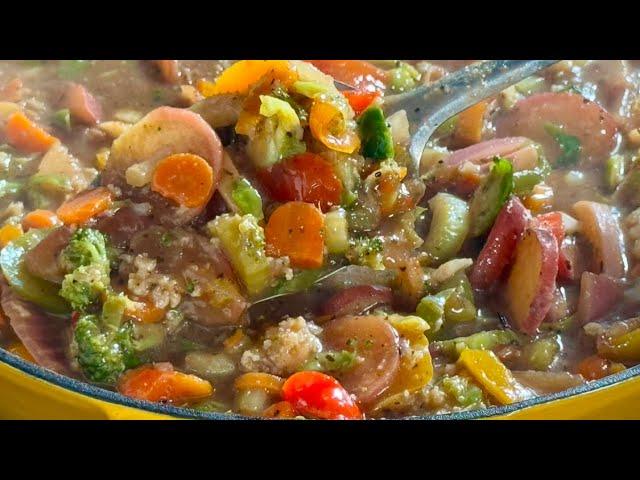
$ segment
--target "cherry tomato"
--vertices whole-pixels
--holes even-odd
[[[355,402],[350,395],[335,378],[317,371],[302,371],[291,375],[284,383],[282,393],[284,400],[290,402],[295,410],[306,416],[322,419],[362,419],[363,415]]]
[[[274,199],[281,202],[294,201],[302,201],[318,205],[322,211],[326,211],[332,206],[340,203],[342,191],[342,184],[329,162],[319,155],[311,153],[304,153],[286,159],[267,170],[260,171],[260,179]]]

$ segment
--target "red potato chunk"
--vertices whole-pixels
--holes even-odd
[[[498,282],[506,268],[510,264],[517,243],[524,231],[531,217],[529,210],[525,207],[518,198],[514,196],[502,208],[489,234],[485,244],[473,266],[470,277],[470,282],[475,289],[482,290],[488,289]]]
[[[505,289],[505,296],[509,318],[518,329],[527,334],[534,334],[548,313],[553,303],[558,267],[558,245],[555,237],[549,228],[544,226],[527,228],[516,248],[514,263],[508,278]]]
[[[581,277],[580,288],[580,294],[578,302],[577,319],[582,325],[600,319],[610,313],[615,306],[623,299],[623,289],[619,282],[604,274],[596,274],[589,272],[584,272]]]
[[[618,128],[617,122],[610,114],[597,104],[573,93],[556,93],[546,92],[533,95],[519,101],[512,110],[496,118],[496,136],[525,136],[541,144],[548,158],[553,162],[560,155],[560,149],[556,142],[545,129],[545,125],[549,123],[562,127],[567,134],[575,136],[580,140],[582,147],[581,159],[591,163],[604,162],[615,147]]]
[[[157,161],[170,155],[181,153],[189,153],[198,155],[208,161],[213,169],[215,186],[219,180],[223,154],[221,142],[212,128],[205,122],[201,116],[188,110],[164,106],[152,111],[117,138],[113,143],[109,159],[108,168],[124,173],[127,168],[137,163],[148,161]]]
[[[358,315],[377,305],[384,304],[390,304],[393,299],[393,293],[391,289],[387,287],[370,285],[361,285],[345,289],[331,296],[324,304],[322,310],[322,314],[334,317],[338,317],[346,315]]]
[[[353,350],[354,345],[362,361],[352,369],[340,375],[336,375],[341,384],[363,404],[370,403],[381,395],[392,383],[400,367],[399,338],[396,332],[390,324],[381,317],[371,315],[367,316],[346,316],[333,320],[324,327],[323,334],[323,342],[326,349],[341,350]]]
[[[67,86],[63,99],[63,105],[68,108],[73,119],[78,121],[87,125],[94,125],[100,121],[102,117],[102,107],[95,97],[81,84],[72,83]]]
[[[625,275],[627,268],[627,262],[622,231],[619,221],[612,207],[601,203],[583,200],[575,203],[573,207],[576,217],[581,223],[582,231],[593,247],[594,259],[594,264],[593,268],[596,273],[603,273],[615,278],[620,278]]]

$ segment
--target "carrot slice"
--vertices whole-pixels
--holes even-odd
[[[133,398],[155,402],[167,402],[177,404],[181,404],[210,397],[214,391],[211,383],[198,377],[173,370],[171,364],[158,364],[154,365],[146,365],[127,372],[123,375],[118,383],[118,392]]]
[[[31,153],[38,153],[47,151],[58,140],[33,122],[20,111],[17,111],[10,115],[6,122],[5,133],[10,144],[19,150]]]
[[[143,323],[159,323],[165,316],[167,310],[156,307],[154,303],[150,300],[145,298],[131,298],[140,305],[136,308],[127,309],[125,313]]]
[[[227,93],[234,93],[243,94],[248,92],[251,86],[257,82],[262,77],[270,72],[276,73],[278,77],[284,77],[291,71],[289,62],[284,60],[243,60],[235,63],[222,72],[218,78],[213,82],[202,80],[198,82],[197,87],[201,94],[206,97]],[[292,81],[296,80],[292,77]]]
[[[0,228],[0,248],[2,248],[12,241],[21,236],[23,233],[21,226],[11,224],[7,224]]]
[[[480,142],[482,138],[482,132],[484,124],[484,116],[488,106],[487,102],[483,101],[476,104],[460,113],[458,119],[454,133],[454,141],[458,147],[465,147]]]
[[[207,203],[213,193],[214,180],[212,167],[205,159],[197,155],[185,153],[171,155],[165,158],[158,163],[154,172],[151,189],[181,205],[191,208],[200,207]]]
[[[59,219],[65,224],[81,224],[93,217],[98,215],[108,209],[112,202],[112,193],[105,187],[99,187],[92,190],[83,192],[74,198],[63,203],[58,209],[56,213]]]
[[[58,219],[55,213],[49,210],[37,209],[26,214],[21,223],[24,230],[26,231],[32,228],[40,229],[45,228],[50,228],[59,223]]]
[[[288,255],[291,266],[303,268],[318,268],[322,266],[324,249],[323,231],[324,225],[324,218],[320,210],[312,204],[297,201],[284,204],[277,208],[270,217],[265,229],[265,235],[268,255],[279,257]]]

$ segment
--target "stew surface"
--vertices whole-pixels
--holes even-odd
[[[455,116],[440,127],[427,146],[417,170],[406,152],[412,129],[404,111],[384,114],[385,98],[437,80],[470,62],[325,60],[313,61],[102,61],[66,60],[58,61],[0,61],[0,347],[54,371],[139,399],[196,409],[277,418],[359,419],[447,413],[515,403],[595,380],[640,363],[640,149],[640,63],[636,61],[564,61]]]

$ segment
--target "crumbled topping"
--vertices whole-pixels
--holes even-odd
[[[157,308],[163,309],[169,307],[174,308],[181,302],[181,295],[179,286],[175,279],[167,275],[156,272],[157,260],[148,257],[146,253],[135,256],[133,260],[133,265],[138,270],[130,274],[128,281],[128,289],[135,295],[143,297],[150,297]]]

